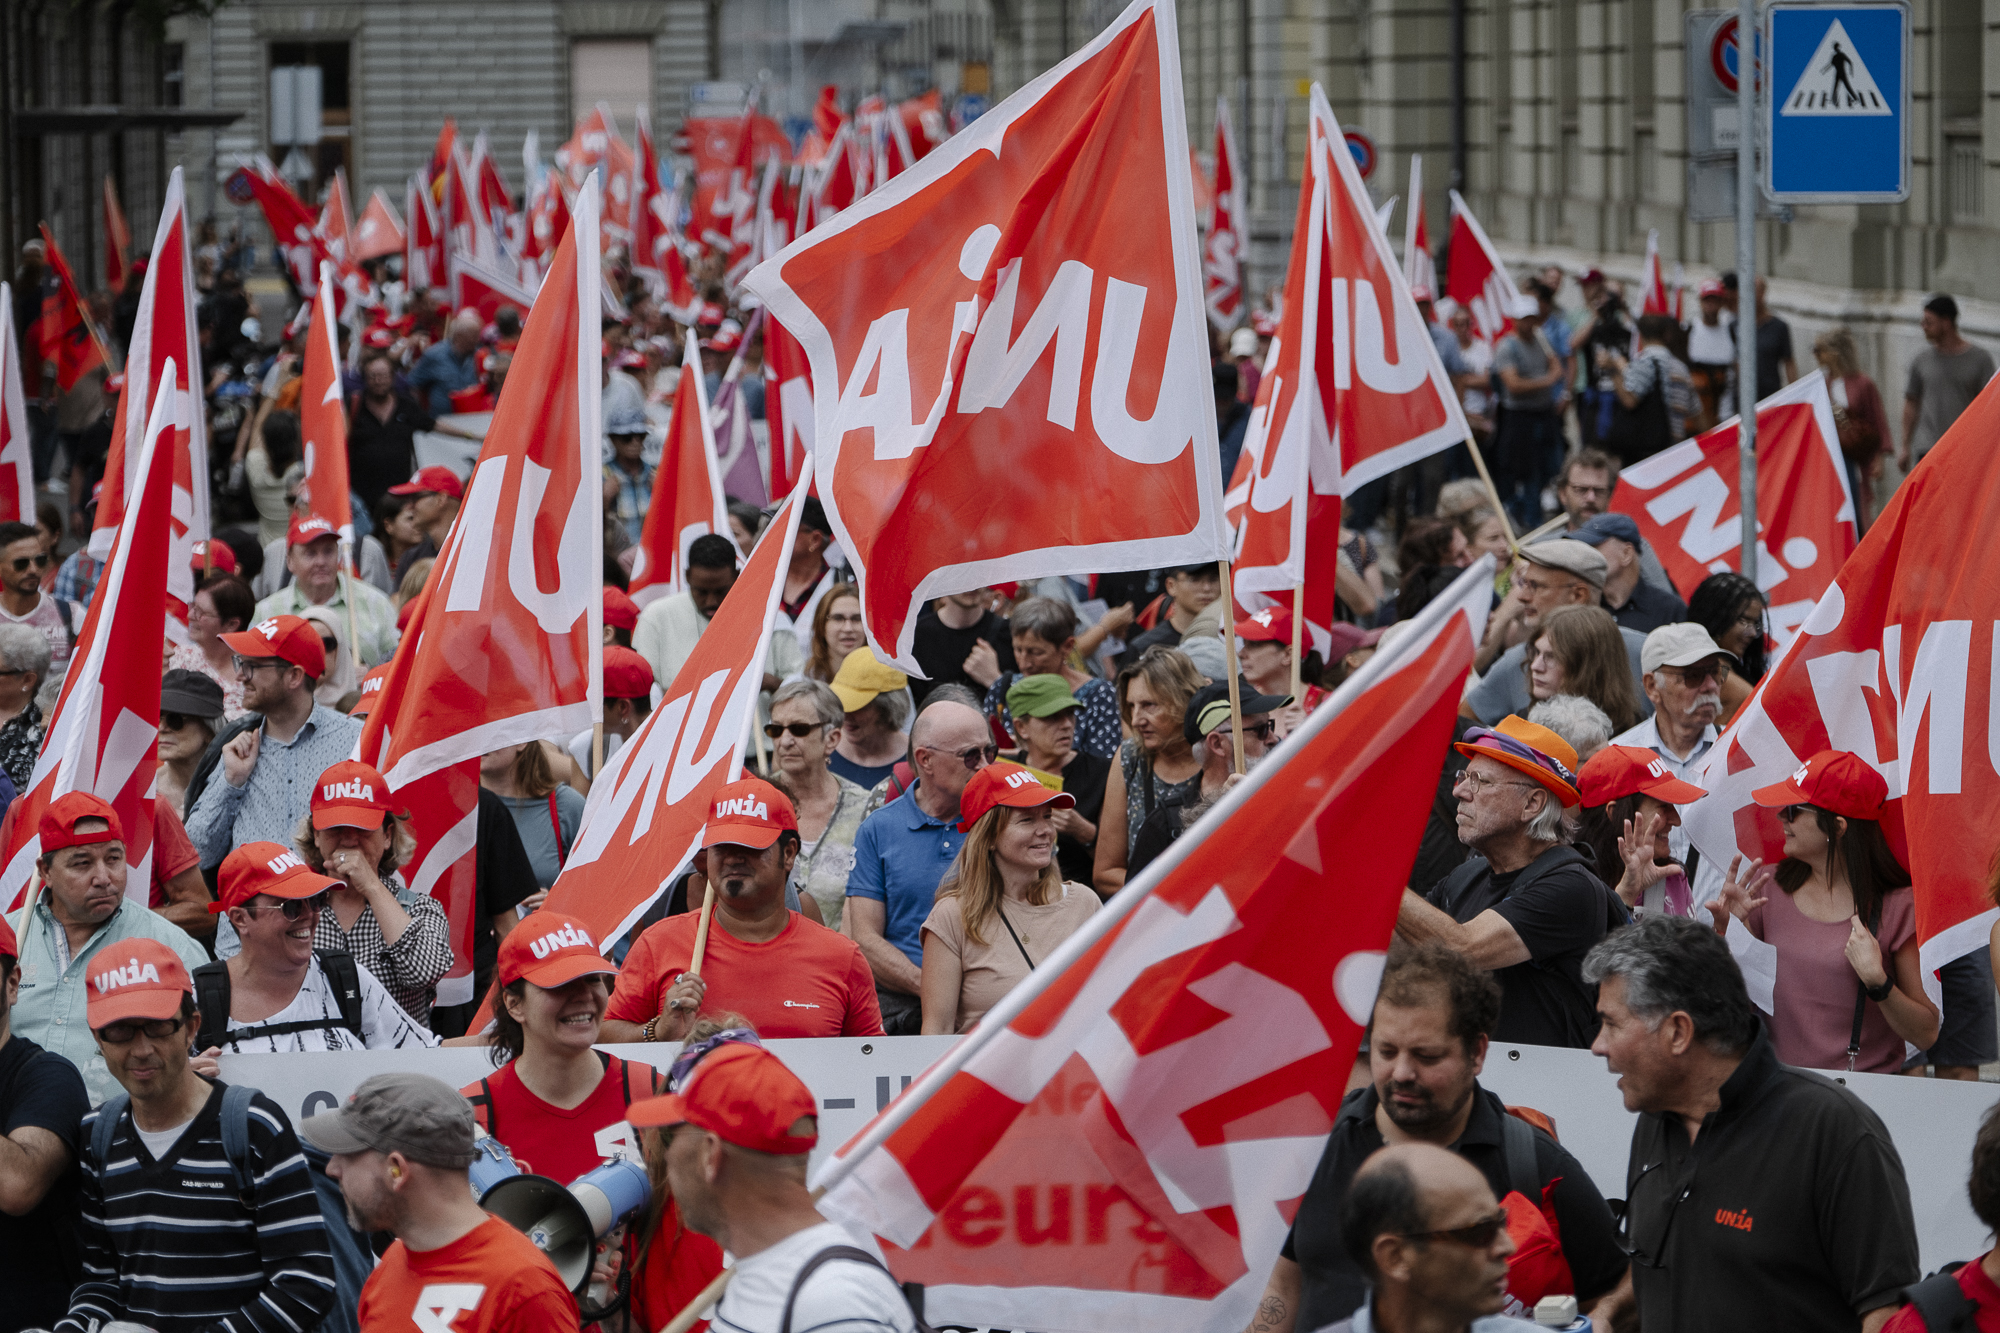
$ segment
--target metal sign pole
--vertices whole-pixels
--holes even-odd
[[[1757,323],[1755,217],[1758,186],[1756,152],[1762,135],[1757,132],[1756,108],[1759,78],[1756,0],[1739,0],[1737,34],[1737,93],[1738,127],[1736,224],[1738,291],[1736,333],[1738,357],[1738,382],[1736,400],[1739,417],[1741,540],[1741,573],[1756,581],[1758,521],[1756,495]]]

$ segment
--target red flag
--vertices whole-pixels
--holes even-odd
[[[512,194],[491,154],[487,136],[483,130],[476,136],[471,164],[477,207],[497,236],[506,234],[509,218],[514,214]]]
[[[614,115],[606,104],[600,102],[590,113],[578,119],[573,137],[554,154],[558,166],[566,172],[573,189],[579,187],[591,168],[603,167],[603,200],[600,248],[614,240],[623,241],[629,234],[630,179],[634,169],[633,152],[618,134]]]
[[[765,342],[763,371],[766,382],[765,401],[769,440],[771,498],[780,499],[789,494],[813,448],[814,414],[811,369],[803,346],[778,320],[767,317],[764,323]]]
[[[1484,559],[1417,619],[1412,631],[1364,667],[1190,831],[1050,955],[937,1064],[819,1170],[823,1213],[891,1241],[890,1266],[900,1280],[926,1283],[929,1316],[942,1324],[1100,1331],[1148,1329],[1233,1333],[1247,1324],[1287,1233],[1291,1206],[1306,1189],[1347,1085],[1427,811],[1407,795],[1434,786],[1490,597],[1490,560]],[[1046,1244],[1081,1231],[1088,1244]]]
[[[344,171],[336,169],[314,230],[322,250],[340,269],[345,270],[350,263],[349,242],[354,227]]]
[[[447,117],[443,122],[422,179],[433,205],[442,204],[444,180],[457,144],[455,120]]]
[[[160,707],[160,647],[167,617],[170,570],[188,568],[188,557],[174,550],[176,417],[183,409],[176,366],[169,360],[159,378],[161,385],[140,439],[132,501],[116,534],[107,568],[85,618],[31,778],[10,823],[10,842],[0,853],[0,897],[13,909],[27,902],[33,883],[41,814],[56,797],[75,790],[95,793],[119,811],[130,867],[125,894],[143,907],[149,899],[153,792]]]
[[[1446,283],[1448,296],[1470,311],[1480,336],[1495,342],[1513,326],[1510,311],[1519,294],[1490,240],[1456,190],[1450,191],[1452,218]]]
[[[358,748],[398,792],[501,746],[572,734],[601,719],[601,539],[602,527],[598,219],[598,186],[593,176],[577,198],[577,217],[532,308],[463,502]],[[459,860],[472,855],[472,839],[443,834],[465,827],[476,806],[438,812],[429,827],[437,840],[420,842],[411,882],[445,883]],[[440,993],[441,1004],[461,1003],[471,998],[471,913],[458,909],[452,917],[456,963]]]
[[[446,275],[443,233],[431,193],[420,176],[413,176],[406,188],[407,229],[405,235],[405,266],[404,281],[412,293],[443,285]]]
[[[1291,601],[1293,590],[1303,584],[1305,619],[1316,647],[1328,651],[1334,607],[1340,497],[1368,481],[1462,440],[1468,433],[1455,393],[1431,342],[1326,100],[1316,84],[1309,106],[1308,154],[1278,336],[1274,339],[1229,497],[1239,515],[1234,591],[1246,612]]]
[[[673,249],[672,218],[665,213],[659,163],[645,107],[638,107],[635,113],[635,134],[637,142],[630,185],[630,261],[634,274],[645,280],[657,299],[667,294],[668,284],[663,267],[665,253]]]
[[[513,272],[496,264],[488,264],[468,253],[454,251],[450,256],[448,289],[451,307],[455,310],[471,309],[477,312],[484,323],[490,323],[501,306],[511,305],[524,313],[534,304],[535,294],[514,280]]]
[[[443,201],[440,212],[446,246],[447,263],[461,255],[469,255],[482,265],[497,266],[500,261],[497,239],[490,219],[486,217],[476,193],[476,183],[471,166],[462,151],[455,149],[446,170]]]
[[[866,192],[857,165],[857,146],[853,123],[844,121],[837,130],[823,160],[811,179],[809,189],[812,203],[806,229],[816,226],[839,213]]]
[[[1656,314],[1667,315],[1671,313],[1671,305],[1666,286],[1659,251],[1659,234],[1656,228],[1648,232],[1643,278],[1643,289],[1641,314]]]
[[[980,118],[910,170],[752,272],[745,284],[801,341],[812,365],[821,499],[860,580],[871,643],[905,670],[918,670],[911,648],[917,608],[932,597],[965,588],[1080,569],[1150,568],[1220,559],[1226,544],[1175,27],[1152,3],[1137,3],[1083,49]],[[1122,201],[1118,226],[1105,226],[1104,199]]]
[[[1858,545],[1856,513],[1824,376],[1814,372],[1757,405],[1758,582],[1769,602],[1771,631],[1781,652]],[[1609,507],[1632,517],[1684,598],[1712,573],[1741,569],[1741,521],[1738,419],[1733,418],[1698,436],[1622,470]]]
[[[230,197],[239,202],[255,202],[260,206],[296,287],[303,293],[316,285],[317,263],[328,255],[317,234],[317,220],[304,202],[286,184],[268,158],[260,153],[253,161],[244,162],[231,177],[226,187]]]
[[[1985,944],[1996,914],[1989,892],[1992,811],[2000,807],[2000,775],[1996,775],[1995,621],[2000,618],[2000,574],[1978,537],[2000,522],[2000,473],[1991,464],[1991,443],[2000,433],[2000,387],[1991,381],[1897,491],[1712,752],[1698,783],[1711,793],[1683,814],[1690,835],[1705,857],[1725,866],[1738,850],[1772,861],[1783,853],[1775,812],[1754,806],[1750,791],[1789,778],[1811,755],[1828,748],[1852,751],[1883,774],[1891,798],[1884,824],[1916,885],[1916,922],[1924,968],[1930,971]]]
[[[103,179],[102,207],[105,248],[105,285],[114,292],[122,289],[127,274],[127,260],[131,250],[130,230],[112,175],[107,172]]]
[[[357,224],[349,249],[349,257],[357,262],[393,254],[404,249],[406,241],[404,224],[385,192],[378,187],[373,193]]]
[[[13,319],[0,319],[0,521],[35,523],[35,497],[29,430],[26,415],[26,397],[19,346]],[[12,311],[12,285],[0,280],[0,309]]]
[[[317,298],[312,312],[303,367],[299,409],[305,475],[300,495],[308,504],[311,513],[333,525],[343,549],[351,552],[354,541],[350,497],[346,423],[334,317],[334,300],[331,279],[332,264],[322,266]]]
[[[193,599],[193,545],[210,537],[206,413],[201,408],[201,385],[190,382],[190,368],[200,366],[200,346],[196,326],[197,304],[181,169],[176,167],[170,178],[136,312],[89,549],[94,558],[108,561],[117,529],[124,517],[127,493],[138,485],[138,457],[129,442],[143,440],[149,414],[169,362],[175,369],[174,462],[173,552],[168,573],[168,634],[178,642],[185,639],[186,609]]]
[[[629,583],[630,596],[642,607],[661,597],[685,590],[685,562],[689,545],[698,537],[714,532],[728,537],[731,531],[714,437],[709,426],[704,382],[695,336],[689,330],[673,407]]]
[[[90,321],[90,314],[68,264],[46,222],[40,226],[48,263],[58,282],[44,297],[41,315],[35,326],[39,331],[38,361],[55,363],[58,387],[66,393],[93,369],[106,363]]]
[[[1203,252],[1206,300],[1210,321],[1225,331],[1234,328],[1243,314],[1242,262],[1247,250],[1248,212],[1243,178],[1240,172],[1227,98],[1217,98],[1215,176],[1207,231]]]
[[[569,191],[562,174],[550,170],[544,174],[541,186],[531,203],[524,244],[524,255],[542,266],[553,257],[570,225]]]
[[[777,122],[752,110],[741,116],[690,118],[682,122],[695,168],[689,237],[725,248],[731,244],[731,228],[740,208],[746,212],[755,207],[751,184],[757,164],[775,154],[781,163],[790,161],[790,144]]]

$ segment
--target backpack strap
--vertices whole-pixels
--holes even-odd
[[[1539,1208],[1542,1184],[1538,1168],[1534,1129],[1525,1121],[1502,1110],[1502,1144],[1509,1187]]]
[[[480,1093],[467,1099],[473,1108],[476,1125],[485,1130],[490,1137],[494,1134],[497,1121],[497,1114],[488,1077],[482,1076],[479,1081]]]
[[[90,1148],[101,1172],[106,1167],[117,1125],[128,1109],[130,1101],[130,1095],[122,1092],[109,1098],[98,1108],[97,1119],[93,1124]]]
[[[806,1281],[824,1264],[833,1261],[851,1261],[874,1267],[886,1274],[888,1270],[872,1255],[866,1251],[851,1245],[833,1245],[819,1251],[806,1261],[799,1270],[786,1297],[778,1333],[791,1333],[794,1308],[797,1299]]]
[[[315,954],[334,989],[341,1016],[341,1024],[359,1038],[363,1035],[362,991],[358,965],[352,954],[345,951],[315,949]]]
[[[1954,1271],[1941,1271],[1905,1288],[1903,1294],[1904,1301],[1915,1308],[1925,1328],[1933,1333],[1944,1333],[1948,1330],[1972,1333],[1978,1304],[1966,1296]]]
[[[231,983],[226,961],[219,960],[199,965],[192,974],[200,1025],[194,1045],[197,1052],[220,1047],[228,1035],[231,998]]]
[[[230,1163],[239,1195],[247,1207],[253,1206],[256,1181],[255,1170],[250,1158],[248,1127],[249,1109],[255,1090],[247,1085],[225,1085],[220,1114],[220,1133],[225,1156]]]

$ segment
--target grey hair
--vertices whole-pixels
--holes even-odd
[[[1635,923],[1610,933],[1589,951],[1581,966],[1584,980],[1593,986],[1614,975],[1625,980],[1625,1006],[1652,1029],[1673,1012],[1686,1012],[1693,1025],[1695,1038],[1717,1055],[1739,1055],[1752,1046],[1761,1022],[1750,999],[1739,968],[1726,943],[1709,926],[1689,918],[1663,913],[1648,913]]]
[[[771,699],[771,708],[775,709],[778,704],[800,699],[809,702],[819,723],[830,728],[839,728],[844,721],[845,713],[838,698],[827,684],[801,676],[783,684]]]
[[[1528,716],[1529,721],[1553,731],[1574,748],[1580,764],[1611,742],[1614,724],[1604,710],[1582,695],[1558,694],[1533,706]]]
[[[893,730],[901,730],[909,718],[911,705],[909,695],[904,689],[878,694],[870,704],[879,709],[885,726]],[[934,691],[931,697],[935,699],[938,691]]]
[[[1577,833],[1577,821],[1566,813],[1555,793],[1537,784],[1545,799],[1542,809],[1529,820],[1525,831],[1530,838],[1542,842],[1567,842]]]
[[[1024,599],[1014,606],[1010,619],[1011,632],[1015,634],[1031,634],[1057,648],[1077,634],[1077,616],[1072,605],[1052,598],[1037,596]]]
[[[52,655],[48,639],[40,629],[20,624],[8,624],[0,627],[0,660],[8,671],[34,673],[39,685],[48,683]]]

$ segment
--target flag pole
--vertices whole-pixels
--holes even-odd
[[[1501,520],[1510,546],[1519,547],[1506,507],[1500,497],[1477,442],[1473,436],[1468,435],[1464,442]]]
[[[590,777],[593,782],[601,774],[604,760],[604,725],[601,719],[593,724],[591,759],[592,763]]]
[[[357,678],[360,670],[359,645],[351,567],[352,553],[349,541],[342,539],[341,544],[341,577],[347,581],[347,585],[343,590],[346,604],[350,657],[356,666]],[[214,539],[210,538],[211,547]]]
[[[724,1269],[687,1305],[667,1324],[661,1329],[659,1333],[687,1333],[698,1320],[700,1312],[718,1301],[733,1275],[733,1267]]]
[[[1292,616],[1290,693],[1295,702],[1302,698],[1303,597],[1303,583],[1294,586]]]
[[[1230,707],[1233,760],[1233,772],[1239,776],[1246,772],[1243,736],[1238,660],[1233,627],[1233,602],[1229,561],[1225,559],[1218,561],[1220,593],[1225,609],[1223,618],[1222,637],[1225,650],[1228,694]]]

